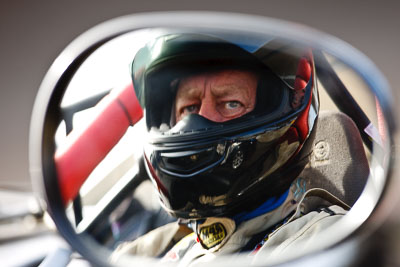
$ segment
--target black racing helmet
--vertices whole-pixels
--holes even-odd
[[[163,207],[172,215],[180,218],[197,219],[208,217],[234,216],[236,214],[252,210],[271,198],[278,197],[287,191],[293,181],[300,173],[308,161],[317,120],[319,107],[318,93],[316,86],[312,53],[309,49],[292,46],[277,40],[270,40],[255,49],[239,41],[232,42],[214,35],[186,33],[173,33],[159,36],[140,49],[136,54],[131,67],[132,78],[137,97],[144,111],[148,134],[144,150],[145,165],[152,180],[158,191]],[[186,78],[209,73],[217,73],[224,70],[242,71],[254,74],[257,78],[256,99],[254,108],[243,116],[222,122],[216,122],[195,113],[189,114],[177,122],[175,111],[175,102],[181,82]]]

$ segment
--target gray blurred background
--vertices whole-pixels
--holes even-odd
[[[0,189],[31,190],[28,163],[28,140],[31,111],[36,93],[41,81],[50,65],[67,44],[83,32],[101,22],[119,16],[139,12],[177,10],[206,10],[238,12],[261,15],[298,22],[341,38],[360,50],[370,58],[384,74],[393,88],[399,90],[397,83],[399,72],[398,67],[400,60],[400,1],[372,1],[368,0],[358,1],[332,1],[310,0],[301,1],[275,0],[250,0],[244,1],[227,0],[177,1],[131,0],[109,1],[104,0],[58,1],[21,1],[1,0],[0,5],[0,143]]]

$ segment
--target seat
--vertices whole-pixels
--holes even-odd
[[[369,175],[369,164],[360,134],[354,122],[346,115],[337,111],[321,111],[319,116],[313,148],[309,163],[300,175],[306,182],[306,189],[319,187],[325,189],[333,194],[350,206],[353,206],[363,190]]]

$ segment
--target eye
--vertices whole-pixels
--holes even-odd
[[[223,102],[220,106],[218,110],[221,115],[227,118],[231,118],[230,119],[243,115],[245,109],[244,105],[240,102],[235,100],[236,101],[229,101]]]
[[[198,101],[182,101],[182,102],[177,104],[176,111],[176,122],[180,121],[182,119],[186,116],[192,114],[198,114],[200,110],[200,108],[201,102],[199,105]]]
[[[190,106],[183,107],[181,110],[181,114],[185,115],[193,113],[197,113],[199,112],[199,108],[198,105],[188,105]]]
[[[238,101],[229,101],[224,103],[226,104],[224,105],[226,109],[230,110],[240,108],[244,106]]]

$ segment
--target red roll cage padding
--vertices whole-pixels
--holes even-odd
[[[299,62],[294,85],[294,89],[304,98],[304,89],[311,76],[313,67],[311,61],[312,63],[312,55],[311,50],[306,52],[304,56],[301,58]],[[309,102],[305,111],[300,114],[295,124],[296,127],[299,133],[299,137],[301,138],[302,142],[306,139],[309,132],[308,118],[309,114],[309,110],[311,103],[312,97],[310,97]]]
[[[385,118],[381,107],[377,98],[375,98],[376,107],[378,124],[378,129],[381,139],[382,143],[381,145],[386,142],[386,137],[387,135],[385,127]]]
[[[96,105],[97,113],[93,120],[87,122],[87,125],[82,129],[73,130],[67,137],[66,141],[58,148],[54,157],[61,195],[64,204],[66,204],[77,196],[80,188],[89,175],[108,153],[118,142],[125,133],[129,126],[132,126],[143,117],[143,112],[134,92],[132,83],[124,88],[114,89]]]

